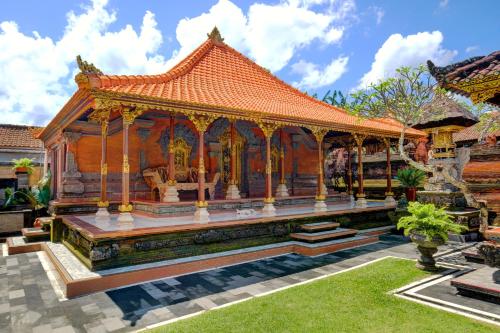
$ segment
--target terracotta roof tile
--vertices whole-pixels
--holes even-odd
[[[349,114],[345,110],[329,105],[303,93],[282,81],[237,51],[222,42],[215,41],[210,38],[188,56],[166,73],[160,75],[138,76],[122,76],[99,75],[101,90],[165,99],[172,101],[206,105],[228,109],[249,111],[285,120],[293,118],[308,121],[320,122],[331,125],[334,131],[336,126],[340,128],[364,131],[376,130],[400,133],[401,125],[395,122],[383,122],[375,120],[362,120]],[[415,135],[423,135],[422,132],[409,128],[408,133]]]
[[[0,124],[0,148],[4,148],[37,149],[41,149],[43,146],[41,140],[34,138],[43,128],[39,127],[25,126],[20,125]]]

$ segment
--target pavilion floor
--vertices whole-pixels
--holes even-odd
[[[314,204],[276,206],[276,214],[271,216],[263,214],[259,209],[255,209],[255,213],[250,216],[237,214],[236,210],[228,209],[215,210],[210,212],[210,221],[202,223],[195,221],[193,213],[181,213],[174,215],[160,216],[139,211],[133,212],[134,222],[125,224],[117,222],[118,214],[111,214],[109,220],[100,220],[93,215],[77,215],[64,217],[65,223],[73,227],[77,228],[91,238],[97,239],[130,236],[170,233],[244,225],[309,218],[333,217],[353,213],[371,212],[391,209],[379,201],[369,201],[366,207],[359,208],[349,201],[341,201],[339,202],[327,202],[327,210],[319,212],[314,210]]]

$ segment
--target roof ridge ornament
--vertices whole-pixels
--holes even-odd
[[[215,42],[219,42],[222,43],[224,40],[221,35],[219,30],[216,25],[214,27],[210,33],[206,35],[209,36],[207,37]]]
[[[96,74],[101,75],[104,73],[99,69],[93,64],[86,61],[82,59],[80,55],[77,55],[76,60],[81,73],[86,74]]]

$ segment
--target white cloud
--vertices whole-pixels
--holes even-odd
[[[444,8],[448,6],[449,2],[449,0],[441,0],[439,3],[439,7],[442,8]]]
[[[479,46],[475,45],[474,46],[470,46],[465,49],[465,52],[468,53],[474,52],[478,50],[479,48]]]
[[[316,40],[328,44],[339,42],[343,36],[346,20],[354,14],[355,6],[352,0],[345,1],[323,0],[291,0],[272,5],[257,3],[252,4],[246,14],[238,7],[228,0],[220,0],[207,12],[193,18],[187,18],[180,21],[176,31],[176,35],[181,47],[175,54],[176,59],[181,58],[206,39],[206,33],[216,24],[227,42],[239,50],[246,53],[262,66],[274,72],[278,71],[288,64],[296,52]],[[313,10],[318,5],[327,6],[322,12]]]
[[[383,18],[385,14],[385,12],[382,8],[376,7],[374,7],[375,14],[376,18],[376,22],[378,26],[381,23]]]
[[[331,63],[323,70],[320,69],[318,65],[308,62],[302,60],[292,65],[293,72],[303,75],[302,79],[298,82],[294,82],[294,85],[300,88],[317,88],[326,86],[332,84],[340,78],[347,70],[347,66],[349,58],[341,56],[340,57],[333,59]]]
[[[60,38],[41,37],[37,32],[23,34],[15,22],[8,21],[0,22],[0,101],[0,110],[3,116],[0,122],[35,124],[44,124],[57,113],[76,88],[73,78],[77,71],[75,61],[77,53],[106,73],[121,74],[150,74],[163,72],[180,60],[206,39],[206,34],[217,24],[226,42],[251,57],[258,63],[274,72],[278,71],[288,64],[296,53],[315,41],[325,44],[337,43],[341,40],[350,19],[355,17],[355,0],[285,0],[273,5],[253,3],[246,13],[229,0],[220,0],[205,13],[195,17],[179,20],[176,31],[176,37],[180,45],[168,60],[157,52],[164,41],[153,13],[147,11],[139,28],[128,25],[115,28],[117,14],[107,8],[108,0],[92,0],[80,13],[71,12],[67,13],[67,24]],[[331,66],[330,79],[318,78],[327,74],[318,70],[317,84],[330,80],[337,73]],[[312,73],[302,81],[313,83]]]
[[[115,32],[108,31],[110,25],[116,21],[116,14],[105,9],[108,0],[95,0],[80,14],[68,13],[66,26],[62,37],[58,40],[40,36],[36,31],[31,35],[22,34],[15,22],[5,21],[0,23],[0,96],[0,110],[3,114],[0,122],[34,124],[44,124],[56,114],[71,95],[67,91],[74,91],[76,87],[72,78],[76,72],[75,59],[77,54],[81,54],[83,58],[94,63],[105,72],[114,73],[157,73],[165,70],[165,59],[156,53],[162,42],[161,32],[157,29],[154,14],[146,11],[139,33],[130,24]]]
[[[444,65],[450,62],[456,56],[457,51],[443,48],[442,44],[443,40],[443,34],[439,31],[422,32],[404,37],[400,34],[393,34],[388,38],[376,53],[374,62],[372,63],[370,71],[364,74],[360,81],[359,87],[363,87],[394,74],[396,69],[402,66],[416,66],[425,62],[430,59],[438,65]]]

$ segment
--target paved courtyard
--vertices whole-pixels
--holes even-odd
[[[381,236],[381,242],[317,257],[308,257],[292,254],[171,278],[164,279],[67,300],[60,300],[36,252],[0,258],[0,332],[125,332],[134,331],[156,323],[193,313],[238,300],[249,298],[279,288],[342,270],[385,256],[395,256],[409,258],[417,258],[416,248],[401,237],[394,235]]]

